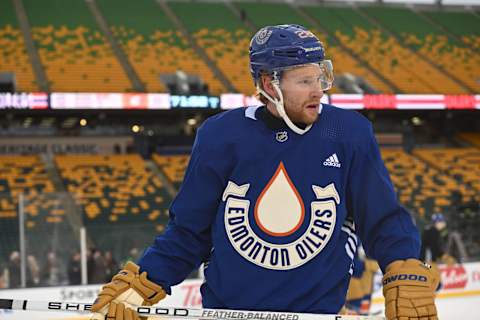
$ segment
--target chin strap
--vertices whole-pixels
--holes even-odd
[[[272,85],[280,99],[273,98],[267,93],[257,84],[257,91],[261,94],[276,106],[276,110],[287,125],[291,130],[300,135],[305,134],[313,125],[308,125],[304,130],[296,126],[290,119],[286,113],[284,107],[283,95],[280,89],[278,76],[276,71],[273,74],[273,80],[271,81]]]

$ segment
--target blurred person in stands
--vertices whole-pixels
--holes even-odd
[[[442,213],[436,213],[431,216],[431,223],[426,226],[422,234],[422,240],[421,255],[422,259],[428,262],[439,262],[442,258],[445,253],[445,245],[447,234],[447,223]]]
[[[88,282],[90,285],[95,266],[95,262],[93,258],[93,254],[94,248],[89,248],[88,247],[86,256],[87,260],[87,276]]]
[[[6,267],[0,266],[0,289],[7,288],[7,276],[8,272]]]
[[[108,250],[106,250],[104,255],[105,263],[106,270],[105,271],[106,276],[104,281],[110,281],[114,275],[118,272],[119,268],[118,264],[114,258],[112,252]]]
[[[38,286],[40,283],[40,270],[38,262],[35,256],[33,255],[28,255],[27,258],[27,287],[31,287]]]
[[[93,265],[93,270],[91,276],[91,278],[89,278],[89,283],[96,284],[105,282],[106,268],[105,260],[103,256],[101,251],[98,249],[93,249],[92,253]]]
[[[131,248],[127,257],[122,260],[121,261],[120,265],[124,266],[127,262],[131,261],[134,262],[138,260],[140,256],[140,253],[138,248],[134,247],[132,248]]]
[[[41,281],[44,285],[49,286],[57,286],[62,285],[66,283],[66,279],[65,270],[63,265],[59,259],[54,251],[50,251],[47,255],[47,260],[42,270]]]
[[[20,254],[18,251],[14,251],[10,254],[9,261],[9,262],[7,266],[8,274],[8,287],[11,288],[17,288],[21,286],[21,263]]]
[[[235,109],[218,114],[206,120],[198,130],[183,183],[170,208],[170,220],[166,229],[143,254],[138,263],[128,262],[112,281],[103,287],[91,310],[100,314],[92,317],[115,319],[138,319],[138,314],[131,309],[131,305],[153,305],[171,293],[171,287],[178,284],[203,263],[205,279],[201,287],[202,303],[205,308],[304,312],[322,314],[337,314],[344,305],[355,249],[348,242],[357,232],[368,257],[377,260],[384,274],[383,280],[387,319],[437,319],[433,292],[438,287],[439,274],[419,260],[420,243],[418,232],[407,210],[399,204],[394,188],[383,162],[371,123],[359,113],[319,102],[333,83],[333,63],[326,59],[323,45],[314,34],[302,26],[287,24],[266,27],[258,31],[250,42],[250,70],[263,105]]]
[[[421,256],[425,261],[433,263],[442,263],[450,265],[455,264],[457,261],[462,260],[467,256],[464,244],[459,233],[458,232],[449,230],[445,216],[441,213],[434,213],[431,217],[431,223],[426,226],[422,234],[422,239]]]
[[[68,268],[68,276],[69,284],[72,285],[77,285],[81,284],[81,256],[79,252],[75,252],[71,257],[69,261]]]

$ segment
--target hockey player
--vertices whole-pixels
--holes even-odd
[[[212,116],[199,128],[183,184],[170,208],[170,221],[167,228],[144,253],[137,265],[130,263],[103,288],[91,310],[108,315],[109,319],[137,319],[136,313],[128,309],[129,304],[154,304],[170,292],[171,287],[183,281],[192,270],[205,263],[205,281],[201,287],[204,308],[263,310],[337,314],[344,304],[355,250],[348,240],[358,233],[368,256],[378,261],[385,274],[383,279],[387,319],[437,319],[433,293],[439,277],[417,259],[419,252],[419,236],[408,212],[398,204],[393,187],[382,161],[370,122],[358,113],[319,103],[324,92],[332,87],[333,79],[332,62],[325,59],[323,45],[313,33],[299,25],[278,25],[263,28],[255,34],[250,43],[250,66],[252,75],[264,106],[240,108]]]
[[[378,269],[378,264],[374,261],[365,256],[362,246],[361,245],[357,247],[354,259],[354,267],[352,276],[349,285],[346,298],[345,308],[348,314],[369,315],[373,291],[374,289],[374,276]]]

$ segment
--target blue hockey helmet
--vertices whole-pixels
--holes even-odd
[[[431,220],[433,223],[442,222],[446,222],[446,220],[443,214],[441,213],[436,213],[431,216]]]
[[[292,24],[287,24],[283,25],[268,26],[261,29],[254,35],[250,43],[249,53],[251,73],[255,83],[257,85],[262,74],[270,74],[290,67],[314,63],[326,62],[325,65],[320,64],[324,72],[324,78],[322,87],[326,90],[330,88],[333,81],[333,69],[330,60],[324,60],[325,54],[323,45],[315,35],[303,26]]]

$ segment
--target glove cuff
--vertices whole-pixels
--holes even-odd
[[[164,298],[166,294],[165,290],[159,285],[147,279],[147,272],[143,271],[141,275],[140,273],[138,280],[140,280],[134,284],[134,286],[148,304],[151,305],[155,304]]]

